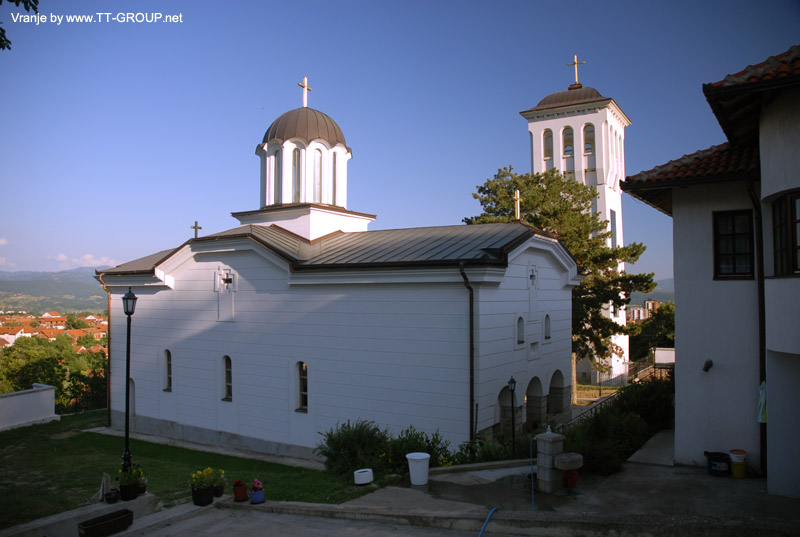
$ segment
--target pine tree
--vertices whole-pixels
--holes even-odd
[[[571,178],[565,178],[555,169],[535,174],[518,174],[510,167],[499,169],[495,177],[478,186],[473,196],[482,204],[482,215],[462,220],[468,224],[475,224],[510,221],[514,219],[514,190],[521,192],[521,218],[529,224],[544,231],[554,233],[576,261],[584,277],[581,284],[572,291],[572,326],[573,350],[579,358],[587,357],[595,361],[621,353],[621,349],[612,343],[611,337],[616,334],[634,334],[639,331],[637,325],[621,326],[603,312],[611,305],[616,309],[627,305],[633,291],[650,292],[655,288],[652,274],[628,274],[619,270],[619,263],[635,263],[646,248],[642,243],[633,243],[613,248],[606,244],[611,235],[608,229],[608,223],[592,211],[592,203],[597,195],[593,188],[582,184]]]

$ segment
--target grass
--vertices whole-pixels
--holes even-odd
[[[578,384],[576,391],[578,399],[596,399],[600,397],[600,389],[598,386],[594,386]],[[615,386],[604,387],[602,389],[602,396],[605,397],[616,393],[620,388]],[[579,401],[579,406],[582,404],[589,404],[591,401]]]
[[[120,466],[124,442],[120,437],[83,432],[87,429],[106,425],[106,414],[104,410],[62,417],[61,421],[0,432],[0,529],[76,508],[85,505],[99,489],[103,471],[114,477]],[[192,472],[209,466],[224,469],[230,483],[225,493],[230,493],[230,485],[236,477],[247,482],[258,476],[265,484],[266,497],[271,500],[322,503],[339,503],[363,495],[367,490],[353,486],[351,479],[320,471],[293,467],[257,460],[197,451],[134,440],[130,440],[132,461],[141,465],[148,479],[148,492],[153,493],[164,509],[192,500],[188,479]]]

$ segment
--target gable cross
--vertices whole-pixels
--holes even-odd
[[[584,61],[578,62],[577,55],[575,53],[573,62],[569,64],[566,65],[569,66],[574,66],[575,74],[575,85],[579,84],[578,77],[578,65],[587,63]]]
[[[303,106],[305,109],[308,105],[307,104],[308,96],[307,98],[308,91],[312,91],[312,89],[307,83],[307,77],[303,76],[303,82],[299,82],[298,85],[299,86],[303,88]]]
[[[513,199],[515,203],[515,220],[519,221],[520,219],[521,221],[521,213],[520,204],[522,197],[521,199],[520,191],[516,189],[514,195]]]
[[[194,238],[198,238],[198,231],[203,228],[202,227],[198,225],[198,221],[195,221],[193,226],[189,226],[191,227],[189,228],[194,230]]]

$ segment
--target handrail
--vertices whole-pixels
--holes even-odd
[[[617,391],[596,404],[592,405],[589,409],[556,428],[558,433],[564,434],[585,420],[591,417],[608,404],[613,401],[616,396],[618,395],[619,391]]]

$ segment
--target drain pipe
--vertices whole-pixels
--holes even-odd
[[[477,423],[474,409],[475,405],[474,375],[475,347],[474,322],[474,291],[465,272],[464,265],[464,261],[459,262],[459,269],[465,285],[469,293],[469,418],[470,422],[469,429],[469,437],[470,441],[474,441],[475,435],[474,430]]]
[[[763,218],[760,200],[755,188],[752,178],[748,183],[747,188],[754,210],[756,246],[756,265],[758,270],[757,279],[758,322],[759,336],[759,383],[766,382],[766,329],[765,306],[764,252],[763,243]],[[767,423],[760,423],[760,466],[762,471],[766,476],[767,470]]]

